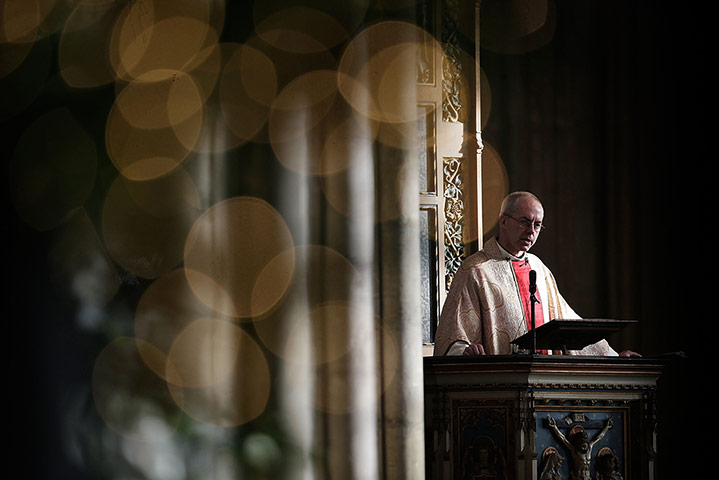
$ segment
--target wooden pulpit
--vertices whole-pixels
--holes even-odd
[[[521,354],[502,356],[462,357],[425,357],[424,362],[427,479],[478,480],[501,479],[512,480],[567,480],[575,478],[585,480],[651,480],[655,479],[656,447],[656,427],[655,402],[657,382],[665,365],[664,359]]]

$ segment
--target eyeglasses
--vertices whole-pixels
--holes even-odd
[[[523,229],[530,228],[536,232],[541,232],[545,227],[542,222],[532,222],[526,218],[518,219],[512,216],[507,214],[503,214],[503,215],[516,221]]]

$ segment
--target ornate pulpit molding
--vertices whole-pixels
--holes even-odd
[[[654,359],[629,359],[614,357],[589,357],[513,355],[480,357],[441,357],[425,358],[425,378],[427,445],[427,479],[456,479],[471,478],[472,472],[482,470],[477,478],[540,479],[636,479],[653,480],[655,476],[657,419],[655,411],[656,387],[665,363]],[[587,438],[592,450],[582,456],[562,439]]]

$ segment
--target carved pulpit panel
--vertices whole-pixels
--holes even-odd
[[[446,480],[509,479],[516,480],[654,480],[655,476],[657,418],[655,414],[655,391],[662,364],[653,360],[600,357],[517,355],[504,356],[424,358],[427,441],[426,445],[427,479]]]
[[[619,480],[628,478],[630,460],[628,450],[632,430],[628,427],[632,420],[629,406],[608,406],[604,407],[574,406],[569,410],[536,408],[536,450],[539,455],[539,480],[577,479],[586,480]],[[612,463],[608,464],[606,455],[611,455]],[[555,428],[549,423],[553,421]]]
[[[517,427],[514,414],[515,406],[513,401],[499,400],[455,400],[453,407],[455,425],[454,429],[455,435],[454,464],[460,466],[459,478],[473,480],[477,479],[495,480],[516,478],[515,463],[506,461],[515,457],[515,446],[512,440]]]

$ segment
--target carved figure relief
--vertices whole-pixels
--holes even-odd
[[[601,431],[594,439],[590,440],[588,435],[584,428],[580,425],[576,425],[571,428],[566,436],[557,427],[555,419],[548,415],[548,425],[554,434],[567,449],[571,453],[570,476],[570,480],[592,480],[590,472],[591,457],[593,446],[602,439],[610,428],[614,425],[611,418],[607,419],[605,426]]]
[[[474,402],[470,404],[459,406],[456,411],[457,430],[459,434],[455,460],[460,469],[458,478],[462,480],[508,480],[516,477],[507,462],[507,458],[513,457],[513,451],[507,441],[509,432],[514,429],[507,406],[501,402],[488,404],[484,402]]]
[[[604,447],[597,453],[595,468],[595,480],[624,480],[618,469],[618,458],[614,453],[610,447]]]
[[[562,476],[559,470],[564,462],[564,457],[559,454],[559,450],[553,447],[547,447],[542,454],[542,472],[539,477],[539,480],[562,480]]]
[[[500,448],[494,444],[491,438],[484,436],[480,436],[475,438],[471,445],[465,449],[462,460],[462,480],[507,480],[506,467],[506,461]]]

